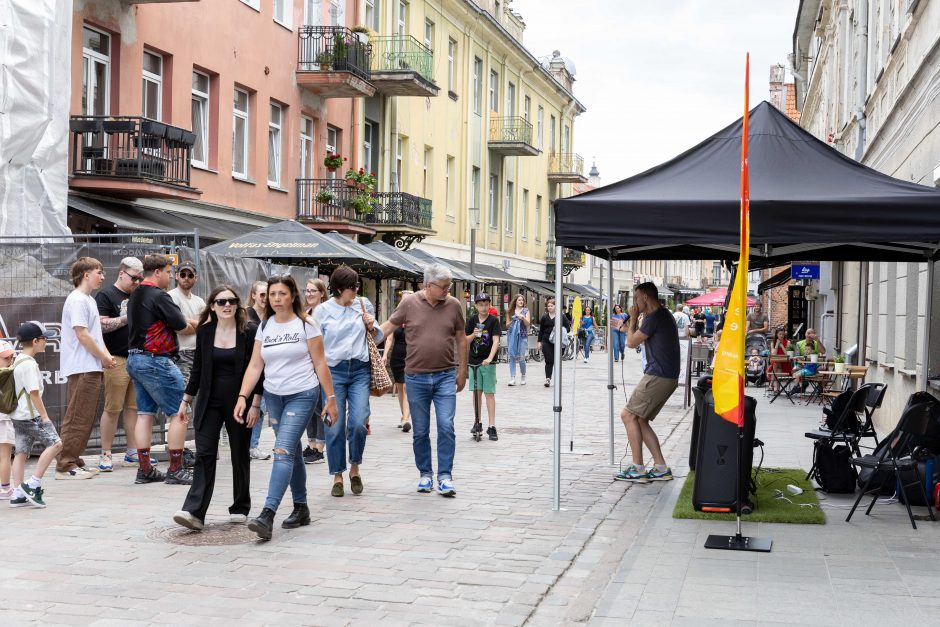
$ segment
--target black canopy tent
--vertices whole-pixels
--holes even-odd
[[[928,285],[933,286],[934,264],[940,250],[940,191],[894,178],[855,162],[808,133],[765,101],[749,112],[750,261],[753,268],[803,260],[928,262]],[[708,259],[737,260],[739,253],[741,138],[743,119],[738,120],[694,147],[664,163],[638,175],[580,195],[555,201],[556,264],[562,257],[563,246],[607,259],[610,271],[614,259]],[[561,377],[556,375],[553,497],[553,509],[560,509],[560,457]],[[613,365],[611,352],[608,365],[610,460],[614,461]],[[556,299],[561,297],[561,267],[556,270]],[[929,323],[924,325],[924,347],[929,346]],[[556,345],[556,364],[561,364],[560,347]],[[927,319],[930,319],[931,298],[927,298]],[[608,291],[612,292],[612,271]]]

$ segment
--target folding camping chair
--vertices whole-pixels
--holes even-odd
[[[791,389],[791,385],[794,379],[791,373],[783,371],[782,366],[789,363],[789,357],[782,355],[773,355],[769,356],[771,369],[770,378],[776,389],[769,403],[773,403],[782,393],[795,405],[793,398],[794,390]]]
[[[814,441],[814,446],[818,447],[839,442],[847,445],[857,457],[861,455],[858,446],[858,442],[862,428],[860,416],[864,415],[866,401],[870,390],[863,387],[855,391],[841,413],[837,418],[831,430],[821,428],[816,430],[806,432],[804,436]],[[818,467],[815,454],[813,463],[806,477],[808,481]]]
[[[864,514],[869,515],[884,486],[890,481],[895,481],[900,498],[904,503],[913,529],[917,529],[905,489],[916,485],[923,493],[925,489],[918,467],[918,460],[914,459],[910,447],[911,441],[925,435],[932,417],[933,406],[927,403],[918,403],[907,407],[900,420],[896,432],[896,436],[883,451],[883,454],[871,454],[850,460],[853,465],[872,470],[846,519],[848,523],[865,494],[872,494],[872,500]],[[901,475],[902,470],[913,471],[914,481],[905,483]],[[925,495],[930,521],[936,520],[930,502],[930,498]],[[876,488],[870,486],[880,474],[881,478]]]
[[[870,437],[874,439],[876,448],[879,443],[873,423],[873,416],[876,410],[881,407],[886,394],[887,384],[881,383],[873,383],[862,386],[869,388],[869,393],[865,405],[866,421],[861,434],[860,438]]]

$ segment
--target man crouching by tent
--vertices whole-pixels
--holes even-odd
[[[628,403],[621,413],[621,418],[625,426],[633,462],[617,475],[614,479],[642,483],[671,480],[673,476],[663,457],[658,437],[650,425],[677,387],[680,370],[680,351],[677,327],[672,314],[659,303],[657,286],[650,281],[636,286],[634,290],[634,303],[630,308],[626,341],[629,349],[645,344],[646,362],[643,376],[634,390]],[[645,443],[655,464],[648,471],[644,465],[642,447]],[[613,324],[617,329],[623,325],[622,321],[614,319]],[[643,314],[642,326],[638,324],[639,314]]]

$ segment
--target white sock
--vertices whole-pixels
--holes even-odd
[[[658,472],[664,472],[668,470],[670,468],[666,465],[660,465],[656,464],[658,465],[654,465],[654,469]]]
[[[25,498],[25,494],[20,487],[16,487],[13,493],[12,498],[14,499],[21,498]]]
[[[126,455],[129,456],[133,457],[133,456],[137,455],[137,449],[135,448],[129,448],[127,449],[126,450]]]
[[[37,488],[41,486],[42,480],[34,475],[27,481],[28,486],[33,489]]]

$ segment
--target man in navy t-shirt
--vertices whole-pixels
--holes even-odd
[[[680,352],[677,326],[673,315],[659,303],[657,287],[652,282],[639,284],[634,290],[634,300],[627,325],[627,346],[634,349],[641,344],[645,346],[646,364],[643,376],[634,391],[627,405],[621,412],[621,418],[625,426],[632,456],[633,463],[616,475],[615,479],[642,483],[672,480],[672,474],[663,457],[658,438],[649,423],[656,417],[677,387],[680,370]],[[644,466],[642,444],[647,446],[655,464],[649,470]],[[637,323],[641,313],[643,317],[642,323]],[[622,326],[622,322],[616,321],[615,326]]]

